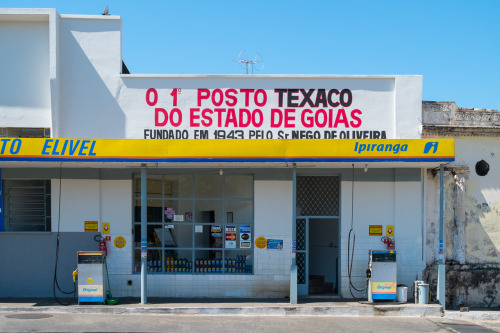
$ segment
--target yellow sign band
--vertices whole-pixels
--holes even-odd
[[[333,140],[321,139],[271,139],[253,140],[249,139],[217,140],[165,140],[119,139],[17,138],[2,138],[0,142],[0,161],[84,161],[107,162],[268,162],[296,162],[305,161],[328,162],[423,162],[427,161],[442,162],[455,161],[454,139],[379,139],[373,140],[337,139]]]

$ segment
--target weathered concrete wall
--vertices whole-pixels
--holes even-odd
[[[455,308],[466,306],[488,308],[500,307],[500,265],[476,264],[465,265],[459,264],[446,264],[446,305]],[[423,277],[425,281],[430,282],[431,300],[436,301],[437,269],[437,265],[433,264],[425,269]]]
[[[500,306],[500,255],[500,179],[499,175],[500,162],[497,158],[500,153],[500,112],[493,110],[460,108],[453,102],[423,102],[423,138],[454,138],[456,161],[446,166],[444,177],[445,202],[444,217],[446,243],[446,302],[448,306],[495,307]],[[440,178],[439,171],[429,170],[427,175],[426,258],[425,280],[430,283],[432,299],[435,300],[437,280],[437,265],[439,241],[440,193]],[[488,164],[489,170],[487,174],[476,173],[476,163],[482,160]]]
[[[445,176],[445,213],[444,217],[446,241],[446,300],[448,306],[495,307],[500,306],[500,296],[497,291],[500,287],[500,178],[498,174],[500,163],[495,160],[495,156],[500,156],[500,141],[495,138],[484,138],[469,137],[465,138],[456,138],[456,162],[446,167]],[[431,284],[431,291],[435,294],[437,281],[436,266],[439,242],[439,170],[429,170],[427,176],[426,264],[424,279]],[[475,170],[476,162],[484,160],[491,166],[488,174],[484,176],[478,175]]]

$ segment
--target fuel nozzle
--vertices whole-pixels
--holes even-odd
[[[371,277],[371,275],[372,273],[370,268],[369,267],[366,271],[366,278],[368,281]]]
[[[75,269],[72,274],[73,278],[73,282],[76,282],[76,279],[78,275],[78,269]]]

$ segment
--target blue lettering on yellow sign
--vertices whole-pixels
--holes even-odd
[[[47,139],[44,144],[41,155],[60,156],[58,155],[67,156],[74,156],[76,152],[78,156],[96,156],[96,153],[94,152],[96,140],[79,140],[81,139],[73,140],[74,139],[65,140],[61,149],[59,146],[59,139]]]
[[[392,286],[386,285],[377,285],[377,289],[381,289],[383,290],[388,289],[392,289]]]
[[[9,147],[9,150],[10,154],[15,155],[19,153],[21,146],[22,142],[21,139],[15,139],[5,138],[0,140],[1,143],[0,154],[4,154],[5,152],[7,147]]]
[[[404,152],[408,150],[408,145],[406,144],[401,145],[399,144],[360,144],[356,141],[354,151],[359,153],[360,154],[364,151],[379,151],[377,152],[386,151],[392,151],[393,154],[397,154],[400,151]]]

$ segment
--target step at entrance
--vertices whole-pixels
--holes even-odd
[[[334,293],[333,282],[325,282],[325,277],[321,275],[310,275],[309,278],[309,295],[327,294],[331,294]]]

